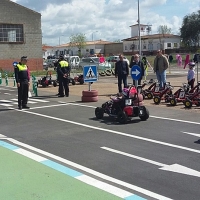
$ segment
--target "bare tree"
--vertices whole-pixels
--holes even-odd
[[[165,37],[165,34],[171,34],[171,28],[168,28],[167,25],[160,25],[158,28],[159,37],[160,43],[160,49],[164,50],[164,38],[163,41],[160,41],[162,40],[160,39]]]
[[[72,35],[70,37],[70,46],[73,47],[77,47],[78,49],[78,53],[80,57],[81,55],[81,49],[85,48],[86,42],[86,38],[85,34],[81,33],[76,33],[78,34]]]

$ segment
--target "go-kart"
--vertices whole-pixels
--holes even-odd
[[[47,72],[46,76],[42,77],[38,80],[38,84],[36,85],[42,85],[42,87],[46,87],[50,85],[54,85],[56,81],[57,80],[52,80],[52,77],[51,72]]]
[[[69,77],[67,77],[70,84],[71,83],[73,85],[75,85],[75,80],[73,78]],[[57,80],[53,82],[53,86],[55,87],[59,85],[59,80],[57,78]]]
[[[134,117],[138,117],[143,121],[147,120],[149,117],[149,113],[148,109],[144,106],[143,105],[143,95],[137,93],[137,90],[134,85],[129,88],[124,88],[122,94],[122,96],[118,96],[118,95],[113,97],[108,101],[102,104],[102,106],[95,109],[95,115],[97,119],[102,119],[104,116],[104,114],[108,114],[111,117],[117,118],[118,122],[124,124],[131,120],[133,116]]]
[[[84,79],[82,74],[78,75],[74,77],[75,84],[77,82],[81,84],[81,85],[84,83]]]

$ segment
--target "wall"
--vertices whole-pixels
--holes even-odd
[[[119,55],[117,54],[123,53],[123,43],[112,43],[110,44],[105,44],[104,48],[104,52],[105,56],[108,56],[110,54]]]
[[[0,0],[0,15],[1,23],[12,24],[24,24],[24,44],[8,43],[0,43],[0,68],[8,70],[13,70],[12,62],[19,61],[20,57],[24,55],[29,57],[28,64],[31,70],[43,69],[43,61],[42,42],[41,19],[41,14],[33,11],[17,4],[7,0]]]

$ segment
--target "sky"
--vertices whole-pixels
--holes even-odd
[[[150,34],[154,34],[158,33],[158,27],[161,25],[165,25],[171,29],[172,34],[179,34],[184,17],[200,10],[200,0],[194,0],[190,1],[186,0],[139,0],[139,10],[138,7],[138,0],[10,0],[35,11],[41,13],[42,33],[42,42],[47,45],[54,46],[70,42],[70,36],[80,33],[85,34],[87,41],[98,40],[104,40],[112,42],[132,37],[131,36],[131,25],[137,24],[138,16],[138,9],[139,11],[140,24],[151,25],[152,30]],[[146,33],[141,33],[141,35],[148,34]]]

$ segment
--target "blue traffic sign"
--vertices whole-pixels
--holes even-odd
[[[133,67],[132,65],[131,72],[131,76],[133,80],[139,80],[141,77],[141,69],[138,65],[134,65]]]
[[[83,74],[84,82],[96,82],[97,80],[97,66],[84,66],[83,69]]]
[[[13,67],[14,67],[19,63],[15,61],[14,63],[13,61]]]

